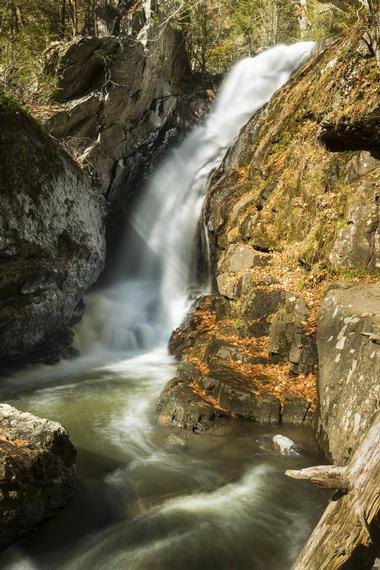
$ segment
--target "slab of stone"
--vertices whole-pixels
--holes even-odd
[[[0,548],[4,548],[31,531],[38,524],[51,517],[73,497],[79,486],[79,477],[75,463],[76,451],[69,438],[67,431],[58,423],[37,417],[31,414],[22,412],[3,403],[0,407],[0,514],[1,518],[0,535]]]
[[[327,450],[335,462],[342,464],[347,462],[358,447],[368,430],[375,415],[379,408],[380,394],[380,284],[359,285],[346,289],[334,289],[329,291],[321,304],[318,320],[318,339],[319,370],[318,387],[320,407],[319,422],[319,430]]]

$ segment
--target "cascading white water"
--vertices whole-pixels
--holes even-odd
[[[124,279],[107,291],[90,296],[87,300],[88,310],[79,331],[80,349],[100,348],[120,351],[133,351],[150,348],[166,341],[171,330],[178,326],[185,315],[189,300],[188,292],[194,278],[193,274],[196,234],[210,173],[220,164],[227,150],[236,139],[241,129],[253,114],[262,107],[281,86],[287,82],[292,72],[308,58],[314,46],[314,42],[301,42],[290,46],[279,45],[253,58],[246,58],[236,64],[225,80],[211,112],[205,123],[194,130],[177,150],[172,151],[152,177],[144,194],[133,214],[131,222],[135,232],[127,237],[127,254],[137,261],[133,270],[129,269]]]

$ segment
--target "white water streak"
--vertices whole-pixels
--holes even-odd
[[[133,281],[130,276],[106,292],[88,297],[89,310],[79,330],[80,348],[85,350],[100,345],[111,350],[123,350],[132,352],[165,343],[171,331],[179,325],[184,317],[189,303],[189,287],[194,284],[194,261],[198,226],[210,174],[216,169],[250,117],[265,104],[280,87],[287,82],[292,72],[309,57],[314,46],[314,42],[302,42],[289,46],[279,45],[253,58],[245,58],[235,66],[225,80],[211,112],[205,123],[194,130],[177,150],[171,153],[152,177],[145,192],[132,217],[132,225],[142,240],[129,236],[128,249],[139,261],[137,272],[138,281]],[[152,252],[156,262],[152,265]]]

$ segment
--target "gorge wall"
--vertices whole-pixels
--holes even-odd
[[[72,352],[71,346],[73,335],[71,328],[81,317],[83,310],[82,295],[98,277],[103,266],[105,253],[104,225],[104,198],[68,154],[61,149],[22,108],[6,96],[0,96],[0,191],[1,195],[0,218],[0,338],[1,346],[0,367],[21,366],[30,362],[53,362]]]
[[[42,130],[21,108],[5,97],[1,99],[0,117],[3,134],[1,142],[1,190],[5,201],[0,211],[3,266],[1,312],[2,365],[22,365],[29,362],[51,362],[73,353],[71,328],[83,315],[82,294],[96,281],[104,266],[106,236],[108,247],[107,260],[117,256],[131,203],[139,195],[148,174],[168,147],[183,136],[204,115],[213,94],[191,76],[181,35],[168,26],[160,32],[152,29],[148,47],[132,36],[83,37],[51,46],[49,54],[49,72],[57,74],[59,87],[56,95],[60,105],[51,108]]]
[[[335,42],[313,57],[274,97],[268,106],[251,120],[213,178],[204,213],[212,244],[216,295],[201,301],[185,323],[172,337],[171,350],[180,360],[177,377],[163,392],[159,405],[162,422],[195,429],[207,429],[217,415],[235,415],[263,422],[315,422],[326,450],[334,460],[346,463],[364,437],[379,406],[379,332],[380,312],[378,279],[380,263],[379,221],[380,140],[379,87],[380,72],[373,53],[363,38],[363,29],[355,29],[348,38]]]
[[[102,38],[86,37],[53,48],[50,57],[50,68],[59,78],[59,89],[57,96],[62,109],[48,119],[46,126],[50,133],[70,149],[84,170],[89,173],[94,184],[100,188],[107,201],[107,240],[110,246],[109,251],[117,248],[126,223],[131,203],[140,193],[148,175],[170,145],[182,138],[186,132],[200,120],[207,109],[212,92],[190,72],[182,34],[168,26],[158,30],[152,25],[149,31],[149,41],[146,45],[130,36],[124,37],[107,36]]]

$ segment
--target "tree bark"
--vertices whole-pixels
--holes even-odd
[[[299,479],[308,479],[317,484],[340,490],[339,496],[332,499],[318,524],[295,564],[292,570],[337,570],[342,568],[347,562],[352,561],[360,549],[370,548],[373,541],[373,533],[378,530],[380,507],[380,411],[376,416],[371,428],[366,437],[355,453],[349,465],[343,467],[323,466],[297,471],[288,471],[286,475]]]
[[[85,18],[84,29],[83,31],[84,35],[92,36],[96,35],[95,14],[96,0],[86,0],[85,5]]]
[[[20,33],[23,26],[22,22],[22,18],[20,10],[15,0],[12,0],[11,3],[12,22],[11,26],[12,32],[16,35]]]
[[[370,31],[372,42],[372,46],[375,53],[378,65],[380,66],[380,0],[368,0],[369,14],[369,19]]]
[[[298,471],[289,470],[285,472],[287,476],[297,479],[309,480],[316,485],[320,487],[343,491],[343,492],[347,492],[351,486],[346,467],[326,466],[319,466],[305,469]]]
[[[62,0],[61,4],[60,17],[60,35],[61,39],[65,38],[66,30],[66,0]]]
[[[302,40],[306,37],[308,29],[308,7],[307,0],[300,0],[300,36]]]

